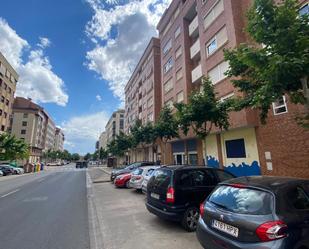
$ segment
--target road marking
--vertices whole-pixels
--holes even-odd
[[[39,179],[38,182],[41,182],[45,180],[45,178],[41,178],[43,179]]]
[[[7,197],[8,196],[19,191],[21,189],[17,189],[15,190],[10,192],[0,197],[1,198]]]

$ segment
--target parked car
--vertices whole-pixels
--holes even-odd
[[[142,184],[146,175],[150,172],[152,172],[156,169],[160,167],[159,166],[155,166],[153,165],[151,166],[140,167],[136,169],[132,172],[132,173],[129,184],[130,188],[133,188],[139,191],[143,190],[142,189]]]
[[[88,168],[88,162],[86,161],[77,161],[76,164],[76,168]]]
[[[293,178],[261,176],[262,177],[242,177],[227,181],[219,185],[208,198],[206,202],[201,204],[201,217],[199,220],[197,231],[197,237],[204,248],[215,249],[229,248],[242,249],[256,249],[260,248],[267,249],[309,249],[309,180]]]
[[[164,219],[181,222],[182,226],[188,231],[195,231],[199,216],[199,204],[209,195],[219,182],[229,179],[234,178],[232,174],[216,168],[208,168],[204,166],[164,166],[161,168],[156,170],[147,185],[147,197],[146,208],[152,213]]]
[[[6,165],[9,167],[10,167],[13,172],[13,174],[23,174],[24,172],[24,170],[23,169],[18,167],[14,167],[10,165]]]
[[[114,183],[116,187],[120,187],[129,188],[129,184],[131,177],[131,173],[124,173],[126,174],[119,175],[115,178]]]
[[[149,162],[143,161],[145,162],[136,162],[129,165],[124,168],[116,169],[112,170],[110,178],[111,182],[114,182],[114,179],[119,175],[127,173],[131,173],[134,170],[139,167],[146,166],[154,165],[154,163],[153,162]]]
[[[0,176],[3,176],[3,173],[0,169]]]
[[[13,171],[10,166],[6,165],[0,165],[0,169],[3,173],[4,176],[13,174]]]
[[[147,192],[147,187],[149,179],[151,178],[155,171],[155,170],[150,171],[152,170],[150,170],[144,177],[142,184],[142,191],[145,195]],[[157,167],[160,168],[160,166]]]

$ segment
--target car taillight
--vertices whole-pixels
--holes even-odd
[[[205,212],[205,207],[204,209],[205,204],[203,201],[200,205],[200,216],[203,217]]]
[[[286,224],[282,221],[278,220],[280,221],[272,221],[264,223],[257,228],[256,231],[257,236],[261,239],[260,240],[264,242],[269,241],[280,239],[286,237],[287,237],[287,232],[288,228]]]
[[[173,187],[169,187],[167,191],[166,198],[166,202],[172,204],[175,202],[174,193],[174,189]]]

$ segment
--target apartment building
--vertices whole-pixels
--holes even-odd
[[[0,133],[8,130],[10,123],[10,118],[12,114],[12,107],[14,100],[14,94],[16,90],[16,85],[19,77],[16,71],[15,70],[6,59],[0,51],[0,95],[1,99],[0,104]]]
[[[194,1],[178,0],[173,0],[171,4],[162,17],[157,26],[161,43],[161,57],[162,105],[172,105],[172,103],[182,101],[186,103],[192,90],[200,87],[201,79],[203,75],[209,76],[215,87],[216,96],[223,101],[239,94],[224,73],[229,67],[228,63],[224,61],[223,48],[237,47],[240,43],[249,42],[247,35],[244,31],[246,20],[245,14],[253,1],[215,0],[198,0]],[[304,176],[309,177],[309,133],[296,124],[294,114],[304,107],[292,105],[284,95],[278,102],[274,102],[266,125],[260,125],[257,110],[247,109],[230,114],[230,129],[223,132],[215,128],[205,143],[196,138],[192,132],[170,142],[165,153],[166,163],[188,164],[202,164],[206,159],[209,166],[216,167],[222,167],[238,176],[266,174],[277,175]],[[301,1],[301,11],[308,11],[308,1]],[[204,154],[206,143],[207,159]]]
[[[106,131],[104,131],[100,134],[99,141],[99,149],[104,148],[102,149],[106,149],[107,143],[107,136]]]
[[[155,122],[158,120],[161,107],[161,75],[160,52],[160,40],[156,38],[152,38],[146,48],[125,88],[125,133],[129,134],[131,127],[135,124],[136,120],[141,120],[143,125],[149,122]],[[149,145],[145,149],[139,148],[129,154],[129,161],[154,160],[153,155],[156,159],[156,149]]]
[[[124,115],[125,111],[122,109],[118,109],[120,110],[115,111],[110,118],[105,127],[106,135],[106,139],[107,143],[108,143],[116,138],[116,136],[120,134],[120,132],[123,132],[124,130]]]
[[[54,143],[54,150],[57,151],[63,151],[64,149],[64,145],[65,137],[63,131],[58,127],[57,126],[55,130]]]
[[[30,155],[29,162],[34,163],[40,161],[43,151],[50,149],[53,149],[54,142],[54,138],[51,136],[55,136],[54,123],[51,119],[47,112],[40,106],[32,102],[31,99],[27,99],[22,97],[16,97],[14,101],[13,107],[13,111],[11,123],[11,133],[17,137],[17,138],[25,140],[26,143],[30,145]]]

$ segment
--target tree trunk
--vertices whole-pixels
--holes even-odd
[[[207,155],[207,146],[206,148],[207,144],[207,141],[206,143],[207,136],[206,139],[205,137],[203,141],[204,145],[204,163],[206,167],[208,166]]]
[[[305,103],[306,115],[309,115],[309,93],[308,78],[306,75],[305,77],[301,78],[302,88],[303,88],[303,92],[305,99]]]

